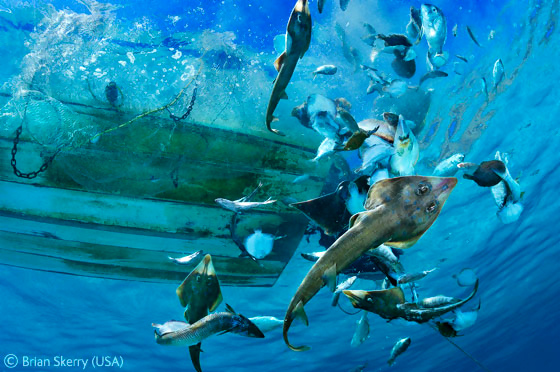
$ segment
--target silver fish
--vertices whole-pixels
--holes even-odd
[[[445,177],[449,177],[453,176],[457,172],[459,168],[456,166],[460,163],[464,161],[465,156],[460,153],[453,155],[439,163],[434,170],[432,176]]]
[[[313,70],[313,75],[316,76],[317,74],[328,75],[332,75],[336,74],[337,70],[337,67],[333,65],[325,65],[318,67],[314,72]]]
[[[356,347],[363,343],[369,336],[370,328],[368,319],[368,315],[367,311],[362,311],[362,315],[360,319],[356,323],[356,328],[351,341],[351,346]]]
[[[333,296],[331,304],[333,307],[337,305],[342,291],[348,289],[353,285],[357,278],[357,276],[352,276],[347,279],[343,282],[338,285],[335,290],[333,294]]]
[[[421,10],[422,28],[428,44],[428,60],[432,67],[437,69],[442,66],[447,62],[448,56],[443,51],[443,46],[446,40],[447,34],[447,29],[446,20],[444,14],[437,6],[430,4],[421,4]]]
[[[281,327],[283,323],[283,320],[278,319],[272,316],[259,316],[255,317],[248,318],[254,324],[264,333],[266,333]]]
[[[501,59],[498,59],[495,63],[493,67],[493,77],[494,89],[497,89],[497,87],[503,80],[505,74],[504,73],[504,67],[503,63]]]
[[[162,325],[153,323],[152,326],[156,328],[155,333],[156,342],[163,345],[184,346],[192,346],[215,334],[231,332],[235,333],[248,337],[264,338],[264,334],[248,319],[241,314],[237,314],[227,305],[228,312],[221,312],[208,315],[193,324],[175,321],[167,322]]]
[[[399,277],[398,282],[398,284],[403,284],[412,283],[420,280],[427,276],[430,273],[436,270],[436,268],[433,269],[419,272],[415,273],[408,273],[403,275]]]
[[[263,202],[255,202],[233,201],[226,199],[222,198],[218,198],[214,201],[224,208],[231,211],[235,213],[243,212],[252,209],[275,203],[277,201],[270,198]]]
[[[461,302],[461,300],[456,298],[444,296],[439,295],[441,296],[436,296],[422,299],[419,303],[418,305],[423,308],[434,308],[446,306],[454,304]]]
[[[394,363],[396,358],[406,351],[410,345],[412,340],[408,337],[402,339],[398,341],[397,342],[392,349],[390,357],[388,361],[388,363],[391,367]]]
[[[190,255],[178,258],[175,258],[168,256],[168,259],[178,264],[185,265],[189,264],[193,260],[203,253],[202,249],[201,251],[200,249],[199,251],[195,252]]]

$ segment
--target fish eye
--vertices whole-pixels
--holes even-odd
[[[425,210],[427,214],[428,213],[434,213],[437,209],[438,204],[437,201],[431,201],[433,202],[429,203]]]
[[[421,196],[426,194],[430,192],[431,190],[431,185],[424,183],[420,183],[416,191],[416,195]]]

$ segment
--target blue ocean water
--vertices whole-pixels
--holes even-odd
[[[496,150],[509,154],[509,169],[522,186],[524,211],[518,221],[504,226],[496,216],[496,207],[489,191],[461,178],[438,219],[418,243],[404,254],[401,261],[408,270],[417,271],[438,266],[438,270],[422,281],[419,290],[422,295],[464,296],[467,291],[457,286],[452,276],[464,268],[473,268],[480,279],[479,295],[481,303],[477,323],[454,341],[492,371],[555,371],[560,361],[556,349],[558,331],[560,283],[555,250],[559,247],[557,195],[560,136],[556,118],[560,113],[558,88],[558,1],[441,1],[436,2],[447,17],[448,36],[445,48],[451,56],[459,54],[469,59],[460,74],[454,74],[451,61],[445,68],[450,77],[429,82],[434,91],[424,130],[418,135],[422,147],[418,170],[432,173],[430,166],[453,152],[463,152],[469,161],[478,162],[493,159]],[[55,358],[123,357],[123,370],[146,371],[193,370],[187,349],[157,346],[150,323],[183,318],[175,294],[176,284],[153,284],[71,276],[0,266],[0,314],[3,325],[0,341],[0,359],[7,355]],[[201,358],[203,371],[348,371],[365,364],[364,371],[476,371],[479,367],[428,326],[396,321],[388,322],[370,313],[370,338],[357,348],[349,346],[359,315],[349,316],[330,306],[330,294],[324,289],[305,307],[311,325],[293,324],[289,337],[294,343],[312,345],[311,351],[296,353],[284,346],[280,330],[272,331],[262,340],[226,335],[204,341]],[[153,39],[181,41],[181,33],[210,29],[234,32],[236,44],[257,54],[263,52],[269,64],[257,63],[254,68],[269,82],[273,80],[274,37],[284,32],[292,1],[247,1],[242,3],[227,1],[116,2],[112,20],[116,32],[110,41],[128,40],[130,50],[151,50]],[[310,5],[315,29],[310,49],[297,68],[289,92],[291,108],[314,92],[351,99],[354,116],[364,118],[371,112],[373,96],[365,96],[366,79],[354,73],[344,58],[332,28],[338,21],[358,43],[362,25],[366,21],[385,32],[403,32],[408,20],[408,8],[421,2],[351,0],[345,13],[340,10],[336,1],[326,1],[324,14],[317,14],[315,1]],[[27,3],[0,1],[0,49],[4,57],[0,83],[5,92],[17,84],[11,79],[21,73],[22,62],[36,43],[44,42],[31,31],[43,27],[48,8],[75,14],[88,14],[84,3],[61,1]],[[271,315],[281,319],[292,296],[310,266],[299,254],[319,249],[315,238],[309,244],[304,240],[275,285],[269,288],[222,287],[224,301],[246,316]],[[506,79],[486,105],[480,86],[481,77],[491,82],[492,68],[498,57],[504,61]],[[329,61],[341,67],[336,81],[316,80],[309,84],[312,68]],[[392,346],[401,337],[411,337],[413,343],[392,368],[386,364]],[[426,45],[423,40],[416,50],[418,71],[409,83],[416,84],[425,70]],[[257,87],[247,95],[258,97],[263,118],[268,90]],[[468,24],[483,47],[475,46],[465,30]],[[26,367],[20,365],[13,370],[50,371],[52,367]],[[283,132],[300,131],[300,126],[285,127]],[[457,37],[452,37],[451,28],[460,25]],[[280,106],[281,115],[289,116],[289,108]],[[349,303],[342,298],[343,306],[350,311]],[[0,370],[10,370],[0,362]],[[144,90],[151,86],[142,81]]]

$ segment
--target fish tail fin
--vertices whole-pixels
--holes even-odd
[[[202,351],[201,347],[201,343],[196,344],[198,345],[189,346],[189,352],[194,369],[198,372],[202,372],[202,370],[200,364],[200,354]]]
[[[273,133],[274,133],[281,136],[285,136],[285,134],[279,130],[275,129],[271,127],[271,123],[278,121],[280,120],[276,117],[272,116],[271,118],[266,120],[267,129]]]
[[[308,320],[303,309],[303,305],[302,301],[298,301],[296,306],[294,308],[295,299],[293,299],[289,307],[284,320],[283,329],[283,338],[286,344],[291,350],[296,351],[305,351],[310,349],[310,347],[303,345],[298,347],[294,346],[289,342],[288,335],[288,331],[292,323],[295,318],[301,318],[307,326],[308,324]]]

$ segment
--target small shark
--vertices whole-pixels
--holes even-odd
[[[266,124],[269,131],[281,135],[285,135],[278,130],[271,127],[272,122],[278,120],[273,114],[281,98],[282,99],[288,99],[285,90],[289,83],[299,59],[303,57],[309,47],[311,39],[312,21],[307,0],[298,0],[290,16],[287,27],[285,51],[277,58],[274,64],[278,74],[274,82],[273,88],[266,112]]]

